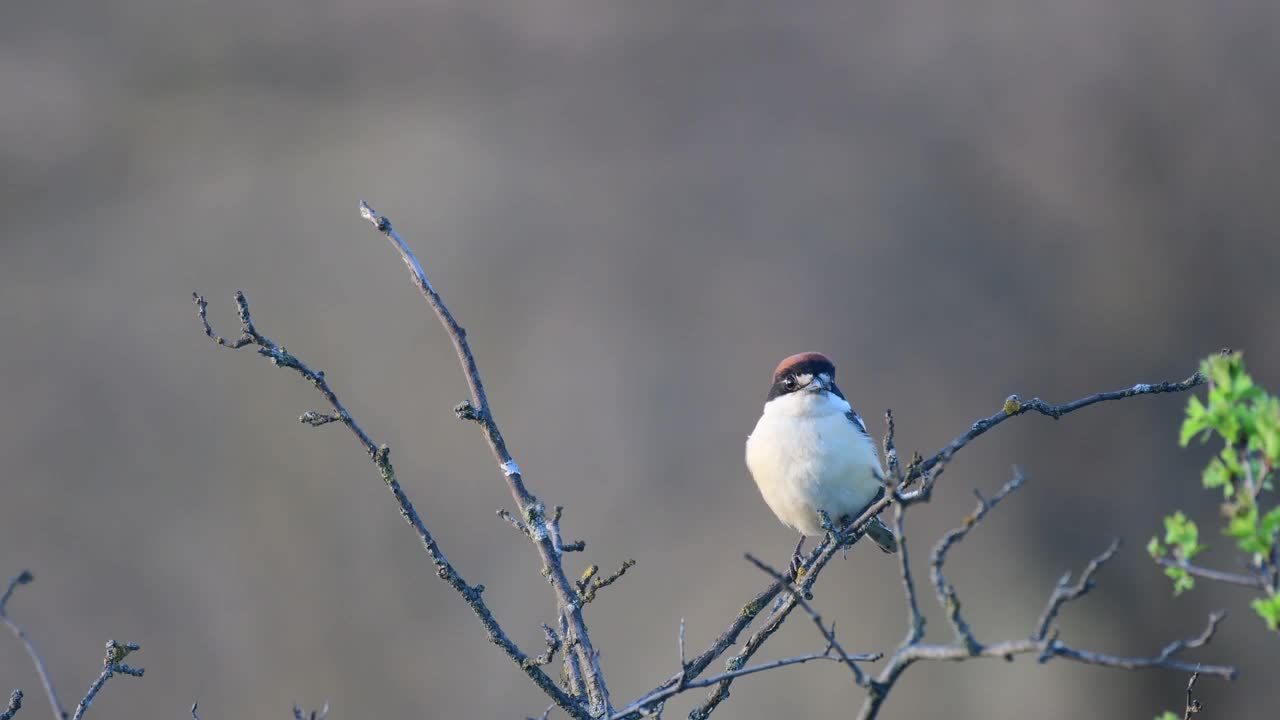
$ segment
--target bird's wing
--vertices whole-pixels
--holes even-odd
[[[845,414],[846,417],[861,434],[868,435],[867,430],[863,421],[858,414],[854,410],[850,409]]]
[[[866,438],[868,442],[874,443],[871,439],[863,421],[857,413],[852,408],[844,414],[852,426]],[[873,471],[877,480],[883,483],[885,478],[882,470],[877,463],[873,465]],[[881,490],[881,494],[873,498],[872,502],[879,500],[884,490]]]

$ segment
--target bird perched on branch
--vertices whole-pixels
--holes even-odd
[[[802,534],[793,559],[793,571],[799,567],[805,537],[825,534],[820,511],[825,512],[832,523],[839,525],[854,519],[884,494],[884,475],[875,446],[863,422],[836,385],[834,363],[822,353],[808,352],[786,357],[775,369],[763,413],[746,442],[746,463],[766,503],[782,523]],[[866,527],[866,533],[884,552],[897,552],[897,542],[892,532],[876,517]]]

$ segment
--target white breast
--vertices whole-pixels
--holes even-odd
[[[835,522],[842,516],[861,512],[881,490],[883,474],[874,445],[868,436],[857,429],[844,414],[850,409],[848,403],[833,394],[799,392],[779,397],[767,403],[763,414],[746,443],[746,462],[767,504],[784,524],[806,535],[820,535],[824,532],[817,510],[822,509]]]

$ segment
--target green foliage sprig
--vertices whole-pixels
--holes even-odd
[[[1280,462],[1280,399],[1260,388],[1246,372],[1241,353],[1225,351],[1205,360],[1200,367],[1209,387],[1206,403],[1195,397],[1190,398],[1178,441],[1185,448],[1194,437],[1205,443],[1217,437],[1223,447],[1204,469],[1202,479],[1204,487],[1222,492],[1223,534],[1233,539],[1244,556],[1245,574],[1224,572],[1193,565],[1192,560],[1205,549],[1196,523],[1179,510],[1164,519],[1164,538],[1152,537],[1147,549],[1172,580],[1175,595],[1194,588],[1196,577],[1253,587],[1263,593],[1250,604],[1273,632],[1280,627],[1280,541],[1280,505],[1275,505],[1274,492],[1275,471]]]

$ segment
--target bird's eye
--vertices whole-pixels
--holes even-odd
[[[788,375],[783,379],[782,383],[785,390],[789,391],[793,391],[797,388],[798,382],[797,378],[793,375]]]

